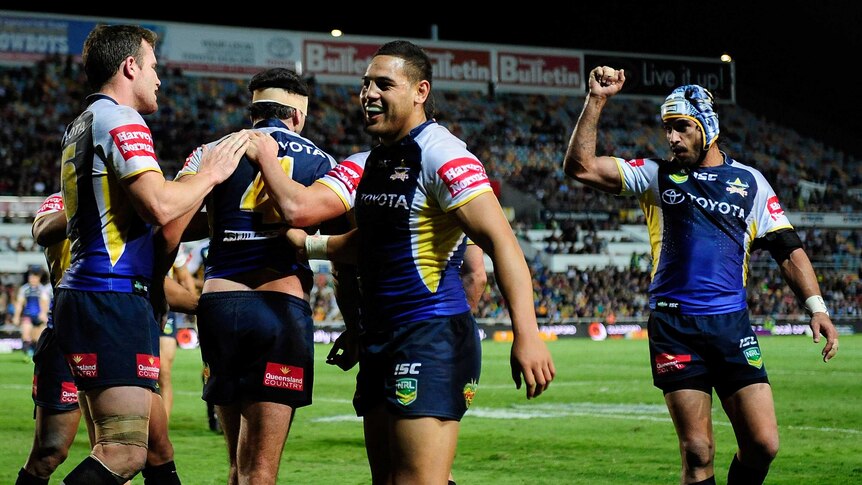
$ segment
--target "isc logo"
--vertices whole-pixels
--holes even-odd
[[[394,375],[418,375],[419,373],[418,368],[423,364],[419,363],[403,363],[401,364],[396,364],[395,366]]]

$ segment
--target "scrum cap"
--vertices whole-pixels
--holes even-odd
[[[692,84],[678,87],[670,93],[661,107],[661,115],[662,121],[678,118],[689,118],[697,124],[703,135],[703,150],[708,150],[718,137],[720,131],[718,117],[713,108],[714,99],[712,94],[706,89],[701,86]]]

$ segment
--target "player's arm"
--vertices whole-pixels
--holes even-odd
[[[834,357],[838,349],[838,335],[824,302],[814,269],[798,235],[793,229],[784,229],[769,233],[765,236],[755,241],[753,248],[766,248],[778,264],[783,278],[810,315],[811,319],[809,324],[812,330],[814,342],[819,342],[822,333],[826,338],[826,343],[822,351],[824,363]]]
[[[199,208],[204,198],[214,186],[228,178],[234,171],[247,146],[248,131],[240,131],[229,136],[213,148],[205,147],[199,170],[184,183],[165,180],[161,173],[154,171],[145,171],[131,177],[126,186],[131,194],[131,200],[138,213],[143,219],[152,224],[163,226]]]
[[[549,351],[539,335],[534,306],[531,275],[524,255],[495,195],[489,191],[477,196],[454,211],[456,216],[467,235],[487,253],[493,262],[496,281],[509,307],[514,338],[511,354],[512,376],[517,388],[521,388],[521,374],[526,385],[527,398],[536,397],[546,390],[555,375],[555,368]]]
[[[326,359],[327,364],[336,365],[343,370],[347,371],[355,366],[359,358],[359,336],[361,324],[361,296],[359,286],[357,266],[352,264],[332,262],[336,302],[345,324],[345,331],[335,340]],[[320,230],[321,234],[332,235],[345,233],[355,226],[352,210],[343,216],[332,219],[321,224]]]
[[[276,203],[276,207],[286,222],[293,227],[309,227],[341,215],[350,209],[335,192],[324,184],[316,183],[306,186],[294,180],[286,174],[277,156],[278,145],[275,139],[267,134],[255,131],[251,135],[249,147],[247,154],[249,159],[257,163],[260,168],[266,190]]]
[[[199,297],[196,291],[191,291],[178,282],[171,278],[166,276],[164,279],[164,291],[168,306],[171,311],[179,312],[189,314],[195,314],[198,303]]]
[[[598,124],[601,113],[608,99],[620,91],[625,81],[624,71],[604,66],[593,69],[589,75],[589,92],[577,123],[574,129],[565,155],[563,167],[565,174],[591,187],[614,194],[619,194],[622,187],[622,180],[615,158],[608,156],[597,156],[596,152]]]
[[[487,281],[487,274],[484,262],[484,253],[478,245],[472,243],[468,243],[465,250],[461,272],[461,279],[467,298],[468,303],[473,312],[477,311],[478,303],[486,287]]]
[[[33,223],[31,230],[34,239],[41,247],[48,247],[66,239],[67,219],[64,211],[57,211],[38,217]]]

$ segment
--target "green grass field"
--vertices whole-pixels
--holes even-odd
[[[508,362],[509,344],[485,342],[481,385],[462,427],[454,471],[458,484],[678,484],[679,457],[676,437],[660,392],[651,385],[646,341],[624,340],[593,342],[586,339],[566,339],[549,343],[559,374],[546,394],[528,402],[511,381]],[[770,484],[862,484],[862,336],[842,336],[839,357],[825,365],[820,359],[821,344],[813,344],[808,336],[764,337],[760,342],[773,385],[781,436],[781,450],[766,481]],[[314,404],[298,412],[282,458],[279,484],[369,484],[370,478],[364,452],[361,422],[354,416],[351,400],[356,369],[346,373],[322,363],[329,346],[318,345]],[[224,484],[228,466],[222,437],[208,431],[204,403],[200,399],[200,358],[198,350],[180,350],[174,368],[176,395],[170,430],[180,476],[187,485]],[[30,392],[32,365],[23,363],[20,352],[0,355],[0,385],[5,410],[0,417],[0,484],[13,484],[32,443],[33,425]],[[736,446],[732,431],[717,402],[714,407],[717,483],[725,483],[726,470]],[[59,469],[51,483],[56,483],[89,452],[83,425],[67,462]],[[143,483],[139,475],[132,483]]]

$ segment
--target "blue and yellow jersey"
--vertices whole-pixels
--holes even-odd
[[[337,192],[348,207],[354,206],[360,238],[359,272],[367,313],[363,318],[367,326],[391,326],[438,317],[455,315],[470,311],[459,274],[467,239],[452,211],[483,193],[492,191],[484,166],[466,147],[464,143],[436,122],[429,121],[411,131],[407,137],[392,147],[381,146],[349,157],[320,181]]]
[[[776,230],[793,229],[773,189],[758,170],[735,161],[722,153],[725,163],[714,167],[702,167],[687,171],[680,169],[669,161],[647,159],[617,160],[623,183],[621,195],[634,195],[638,197],[648,225],[653,262],[653,271],[650,289],[650,307],[654,309],[668,309],[691,315],[724,314],[746,308],[746,287],[751,246],[754,240]]]
[[[277,210],[275,202],[268,195],[258,166],[243,158],[234,173],[224,182],[215,187],[206,200],[210,225],[211,239],[205,269],[206,278],[225,278],[239,273],[266,268],[281,274],[289,274],[299,271],[311,271],[306,263],[297,261],[295,250],[280,233],[287,225]],[[298,182],[308,186],[335,166],[334,158],[319,148],[311,141],[289,130],[279,119],[259,121],[254,128],[271,135],[279,144],[278,157],[286,174]],[[201,149],[197,149],[187,159],[177,178],[197,172],[201,157]]]
[[[62,197],[68,222],[68,235],[71,245],[71,264],[58,287],[90,291],[133,292],[150,280],[153,267],[152,227],[138,215],[123,184],[130,178],[146,171],[161,171],[156,157],[150,130],[141,115],[131,107],[120,105],[108,96],[97,94],[89,96],[90,103],[86,110],[67,127],[62,144]]]

